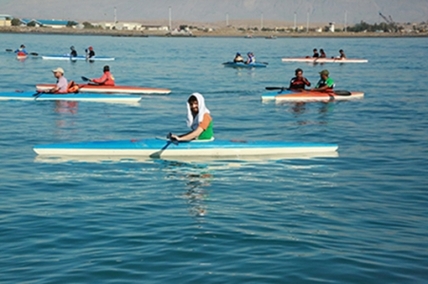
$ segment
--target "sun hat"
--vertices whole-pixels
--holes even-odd
[[[327,70],[323,70],[320,72],[318,73],[322,75],[327,75],[328,76],[329,75],[329,71]]]
[[[51,71],[54,73],[59,72],[62,74],[64,74],[64,72],[63,68],[59,67]]]

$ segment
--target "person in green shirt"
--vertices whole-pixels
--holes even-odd
[[[213,131],[213,124],[209,109],[205,105],[205,101],[203,96],[199,93],[194,93],[190,95],[187,101],[187,108],[188,112],[187,119],[187,126],[191,128],[191,131],[187,133],[182,135],[178,135],[170,134],[169,137],[172,140],[180,141],[201,140],[214,140]]]
[[[321,70],[323,71],[319,72],[320,76],[320,79],[316,85],[315,88],[311,89],[311,91],[326,91],[324,92],[332,91],[335,85],[335,84],[332,78],[329,77],[329,71],[327,70]]]

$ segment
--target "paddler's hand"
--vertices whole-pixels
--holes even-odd
[[[170,136],[167,138],[173,141],[180,141],[180,137],[176,135],[172,134],[167,135]]]

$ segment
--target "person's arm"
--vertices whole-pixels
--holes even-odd
[[[199,127],[195,130],[180,136],[172,134],[171,133],[171,138],[172,140],[183,141],[188,141],[196,139],[204,130],[202,127],[198,126]]]
[[[330,88],[331,87],[329,87],[326,85],[327,86],[319,87],[311,90],[318,91],[324,91]]]
[[[99,84],[104,84],[107,80],[108,78],[106,74],[104,74],[99,78],[95,79],[91,79],[91,83],[92,82]]]
[[[305,84],[305,85],[309,87],[310,85],[311,87],[311,83],[306,79],[308,78],[303,77],[303,81]]]

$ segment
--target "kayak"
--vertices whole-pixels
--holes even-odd
[[[314,58],[310,57],[306,58],[307,57],[303,58],[282,58],[282,62],[298,62],[317,63],[366,63],[369,61],[366,59],[354,59],[348,58],[344,59],[336,58]]]
[[[328,153],[337,151],[338,145],[334,144],[316,143],[261,141],[227,140],[191,141],[183,142],[171,141],[163,139],[144,139],[140,140],[93,141],[89,142],[80,142],[36,145],[33,149],[38,155],[57,156],[116,156],[157,158],[180,157],[217,157],[255,156],[293,154],[301,154]]]
[[[135,103],[141,100],[140,96],[114,95],[92,94],[77,93],[59,94],[48,94],[33,92],[2,92],[0,95],[0,100],[16,100],[39,101],[77,101],[100,102],[123,103]]]
[[[62,55],[46,55],[42,56],[41,55],[42,59],[49,60],[80,60],[99,61],[112,61],[116,59],[112,57],[100,56],[95,56],[88,59],[87,60],[86,56],[82,56],[70,57],[70,55],[66,54]]]
[[[138,87],[124,86],[107,86],[103,85],[79,84],[79,91],[85,93],[104,93],[137,94],[169,94],[172,90],[161,88]],[[42,91],[52,89],[56,84],[37,84],[36,89]]]
[[[321,92],[305,90],[300,91],[294,90],[282,89],[278,91],[272,91],[263,93],[261,97],[263,101],[274,100],[278,102],[314,102],[337,101],[342,101],[349,100],[360,99],[364,97],[364,93],[360,92],[352,92],[341,90],[337,90],[330,92]]]
[[[263,63],[257,62],[248,64],[241,62],[226,62],[222,64],[226,67],[241,68],[252,68],[267,67],[268,64],[267,63]]]
[[[15,57],[19,60],[23,60],[27,58],[29,56],[25,55],[18,55]]]

